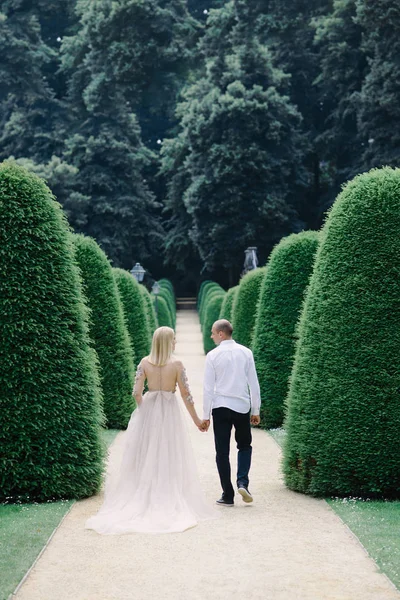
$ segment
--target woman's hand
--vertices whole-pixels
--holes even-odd
[[[202,422],[200,418],[196,415],[193,418],[194,423],[200,430],[200,428],[202,424]]]

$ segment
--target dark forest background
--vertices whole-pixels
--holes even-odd
[[[170,277],[180,294],[194,294],[201,279],[209,277],[226,286],[236,284],[242,269],[245,247],[256,245],[263,264],[275,243],[291,232],[318,228],[344,181],[375,166],[400,164],[400,6],[396,0],[187,0],[2,0],[0,4],[0,160],[12,158],[45,177],[76,231],[95,237],[115,265],[129,269],[139,260],[152,278]]]

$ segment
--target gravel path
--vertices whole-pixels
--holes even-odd
[[[377,568],[356,539],[325,502],[291,492],[283,486],[279,469],[280,449],[266,432],[254,429],[253,454],[250,488],[255,499],[253,505],[245,505],[238,496],[234,508],[216,507],[222,517],[217,521],[206,522],[181,534],[151,535],[100,536],[83,528],[86,518],[95,512],[101,503],[101,496],[76,503],[53,537],[48,546],[15,597],[22,600],[227,600],[233,598],[269,600],[321,600],[325,599],[372,600],[400,599],[400,594]],[[177,323],[177,355],[184,361],[200,415],[202,374],[204,363],[200,332],[196,312],[180,311]],[[215,466],[212,432],[201,434],[187,418],[204,492],[211,503],[221,494]],[[124,436],[122,432],[111,447],[110,469],[120,457]]]

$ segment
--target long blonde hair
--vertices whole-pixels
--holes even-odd
[[[150,363],[157,366],[162,366],[166,364],[171,357],[173,350],[173,345],[175,334],[174,330],[171,327],[163,326],[156,329],[153,334],[151,352],[149,358]]]

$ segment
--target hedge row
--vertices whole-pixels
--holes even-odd
[[[254,333],[253,350],[261,391],[261,425],[266,428],[274,428],[282,425],[284,417],[284,403],[288,389],[288,382],[293,362],[295,350],[295,328],[300,314],[306,287],[309,281],[318,244],[318,232],[308,231],[285,237],[273,250],[269,258],[266,273],[262,284]]]
[[[122,302],[125,316],[125,321],[132,345],[135,359],[135,365],[139,364],[142,358],[149,354],[151,345],[151,331],[149,321],[147,305],[145,297],[146,288],[137,282],[135,278],[128,272],[122,269],[114,268],[114,275]]]
[[[323,230],[298,330],[299,337],[288,397],[287,436],[284,452],[284,472],[287,485],[292,489],[319,496],[327,495],[400,498],[400,404],[399,400],[400,378],[400,262],[399,241],[400,219],[400,170],[386,167],[358,176],[347,184],[332,207]]]
[[[226,293],[220,285],[215,282],[209,281],[205,281],[201,286],[199,293],[197,306],[198,306],[199,317],[202,331],[204,352],[207,353],[215,347],[214,341],[210,338],[212,325],[215,321],[219,319],[222,304],[225,297]]]
[[[223,288],[215,282],[207,281],[201,290],[201,298],[198,302],[198,307],[199,317],[202,329],[203,331],[204,327],[205,313],[207,305],[213,295],[224,292]]]
[[[41,501],[60,498],[82,498],[98,492],[104,467],[104,448],[101,439],[101,428],[105,423],[110,427],[125,428],[135,405],[131,395],[134,375],[134,363],[150,351],[151,334],[158,325],[149,292],[126,272],[112,269],[106,256],[93,239],[72,234],[60,206],[42,180],[15,164],[5,163],[0,166],[0,239],[0,340],[1,346],[0,369],[1,407],[0,416],[0,500]],[[173,290],[168,289],[168,297],[173,296]]]
[[[96,493],[101,483],[104,451],[100,438],[101,426],[103,422],[102,395],[97,368],[97,359],[89,336],[88,311],[83,294],[80,274],[74,259],[73,246],[68,224],[59,204],[55,202],[50,190],[40,178],[11,163],[3,163],[0,167],[0,194],[1,200],[0,223],[0,379],[1,399],[0,422],[0,500],[44,501],[49,499],[86,497]]]
[[[159,315],[158,319],[160,326],[168,326],[175,329],[176,321],[176,301],[173,287],[170,281],[164,278],[157,281],[160,287],[160,291],[158,295],[157,308]]]
[[[75,255],[83,277],[84,292],[91,310],[90,335],[100,361],[100,372],[104,401],[104,410],[109,428],[126,428],[134,406],[132,391],[134,375],[134,356],[129,336],[124,321],[124,312],[117,286],[109,260],[94,239],[80,235],[73,235],[76,251]]]
[[[151,339],[154,332],[158,327],[158,322],[152,297],[150,293],[144,285],[141,285],[140,288],[142,295],[146,311],[146,316],[150,333]]]
[[[233,308],[236,297],[239,287],[238,285],[233,287],[228,290],[221,307],[220,313],[218,319],[225,319],[231,322],[232,320]]]
[[[253,332],[257,314],[258,303],[262,281],[265,275],[266,268],[264,267],[253,270],[249,272],[242,278],[238,287],[238,291],[235,297],[232,314],[233,336],[238,343],[250,348],[252,344]]]

